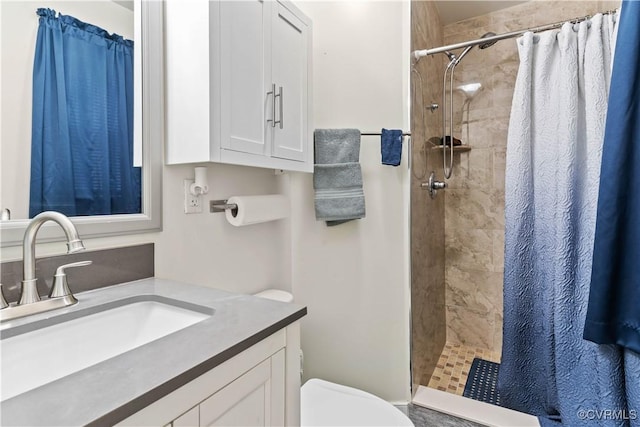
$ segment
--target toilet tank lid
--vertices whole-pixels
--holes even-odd
[[[289,303],[293,302],[293,295],[290,293],[282,290],[274,289],[269,289],[253,294],[258,297],[269,299],[277,301]]]

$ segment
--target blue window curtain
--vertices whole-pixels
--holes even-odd
[[[33,86],[32,140],[29,217],[46,210],[54,210],[70,216],[141,213],[141,169],[133,166],[133,42],[70,16],[58,14],[52,9],[37,9],[39,20],[34,62]]]
[[[640,64],[640,29],[638,25],[640,18],[640,1],[623,1],[613,69],[604,143],[601,174],[603,180],[599,190],[598,206],[589,303],[584,332],[584,338],[601,344],[616,344],[634,351],[640,356],[640,130]]]

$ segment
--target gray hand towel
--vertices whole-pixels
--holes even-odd
[[[315,148],[314,185],[316,219],[327,221],[328,226],[338,225],[349,220],[365,218],[365,207],[361,168],[359,163],[360,131],[355,129],[319,129],[314,132]]]
[[[356,129],[316,129],[314,133],[315,151],[315,164],[353,163],[359,162],[360,142],[360,131]]]

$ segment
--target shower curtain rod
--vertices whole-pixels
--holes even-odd
[[[493,36],[473,40],[425,50],[415,50],[412,54],[416,61],[425,56],[444,52],[481,44],[485,44],[519,36],[527,32],[531,32],[536,33],[562,27],[567,22],[575,24],[592,18],[592,15],[585,16],[541,26],[515,31]],[[617,13],[617,10],[612,10],[601,13],[604,15]]]

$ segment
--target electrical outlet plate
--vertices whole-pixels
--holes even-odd
[[[203,203],[202,199],[202,195],[194,196],[190,191],[190,187],[194,182],[194,180],[184,179],[184,212],[187,214],[198,213],[202,213],[202,207]]]

